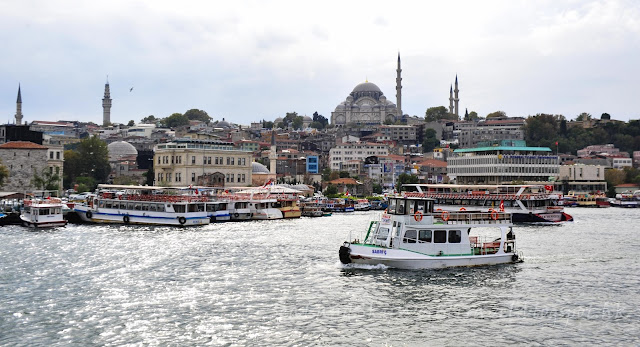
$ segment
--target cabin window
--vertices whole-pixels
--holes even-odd
[[[461,231],[459,230],[449,230],[449,235],[448,242],[451,243],[460,243],[461,241]]]
[[[447,239],[446,230],[435,230],[434,233],[434,243],[446,243]]]
[[[216,205],[214,204],[206,204],[206,211],[208,212],[212,212],[216,211]]]
[[[157,211],[160,212],[165,212],[165,206],[164,204],[160,204],[158,205],[157,206]]]
[[[222,210],[226,210],[227,208],[227,204],[225,203],[221,203],[223,204],[219,204],[217,209],[218,211]]]
[[[391,199],[389,200],[388,213],[393,214],[395,214],[396,208],[396,199]]]
[[[110,201],[105,201],[105,208],[107,208],[111,209],[112,207],[112,202]]]
[[[149,207],[149,211],[155,212],[156,210],[156,208],[157,204],[150,204]]]
[[[148,211],[149,209],[149,204],[142,204],[142,211]]]
[[[431,243],[432,241],[432,231],[430,230],[420,230],[419,233],[418,239],[420,242]]]
[[[416,203],[417,207],[416,210],[421,212],[424,213],[425,211],[425,201],[417,201]]]
[[[397,214],[404,215],[406,211],[405,210],[405,200],[398,200],[397,213]]]
[[[132,202],[128,202],[127,204],[127,208],[125,209],[132,210],[134,209],[134,203]]]
[[[100,207],[98,208],[104,208],[105,204],[106,203],[102,200],[99,200],[98,206]]]
[[[186,207],[187,206],[183,205],[174,204],[173,207],[175,213],[185,213],[186,211]]]
[[[417,231],[418,230],[406,230],[404,235],[403,242],[404,243],[416,243]]]
[[[60,208],[56,208],[55,210],[55,214],[60,214],[62,213],[62,209]]]
[[[140,211],[141,209],[141,205],[143,204],[139,203],[135,203],[134,206],[134,210],[136,211]]]
[[[379,228],[376,237],[376,239],[381,240],[386,240],[388,236],[389,233],[389,229],[387,228]]]

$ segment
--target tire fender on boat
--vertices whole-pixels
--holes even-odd
[[[513,262],[517,262],[519,257],[518,256],[517,254],[513,254],[512,256],[512,260]]]
[[[340,248],[339,253],[339,258],[342,264],[347,264],[351,263],[351,259],[350,254],[351,251],[349,246],[350,246],[349,242],[345,242]]]
[[[87,218],[91,219],[92,217],[92,213],[91,211],[87,211],[85,214]]]
[[[178,220],[181,225],[184,225],[186,222],[186,218],[184,217],[178,217]]]
[[[237,218],[239,217],[239,213],[234,213],[234,217]]]
[[[130,217],[127,215],[126,214],[123,218],[124,225],[125,224],[129,224],[130,220]]]

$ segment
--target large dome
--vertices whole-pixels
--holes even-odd
[[[353,90],[352,93],[359,92],[378,92],[382,93],[380,89],[376,84],[369,82],[359,83]]]
[[[134,146],[127,142],[123,141],[118,141],[112,143],[108,145],[109,159],[112,160],[118,160],[124,157],[131,156],[137,156],[138,152]]]
[[[264,165],[260,163],[256,162],[252,162],[251,164],[252,168],[252,173],[256,173],[261,174],[259,173],[266,174],[264,173],[268,174],[270,173],[269,169]]]

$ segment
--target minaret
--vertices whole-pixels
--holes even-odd
[[[16,125],[21,125],[23,117],[22,112],[22,111],[21,88],[19,83],[19,88],[17,98],[16,110],[15,119]]]
[[[397,108],[398,116],[397,114],[398,119],[401,119],[403,115],[402,108],[402,98],[401,91],[402,87],[401,82],[402,81],[401,74],[402,69],[401,68],[401,64],[400,53],[398,53],[397,69],[396,88]]]
[[[457,73],[456,75],[455,84],[454,95],[455,111],[455,115],[458,116],[459,116],[459,98],[458,93],[459,91],[458,86],[458,82]]]
[[[275,126],[272,130],[271,144],[269,156],[270,160],[270,174],[272,175],[276,175],[277,155],[276,151],[277,149],[275,135]]]
[[[108,77],[105,86],[104,96],[102,100],[103,112],[103,126],[107,126],[111,123],[110,120],[110,112],[112,101],[110,97],[110,90],[109,86]]]
[[[450,95],[449,102],[450,100],[449,108],[449,112],[450,114],[454,114],[453,96],[453,87],[451,84],[450,91]]]

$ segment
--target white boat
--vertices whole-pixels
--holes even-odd
[[[371,209],[371,205],[368,199],[358,199],[355,204],[354,206],[354,210],[357,211],[367,211]]]
[[[249,207],[249,201],[238,197],[233,199],[228,202],[228,208],[230,215],[232,221],[243,221],[252,219],[252,213]]]
[[[436,207],[452,212],[457,211],[468,211],[489,212],[496,210],[512,214],[512,221],[516,223],[551,223],[573,221],[573,217],[564,211],[564,207],[559,204],[562,194],[550,192],[554,186],[536,185],[467,185],[445,184],[408,184],[403,186],[415,191],[404,194],[435,199]]]
[[[276,207],[278,203],[277,199],[264,196],[260,194],[255,194],[248,200],[248,205],[252,215],[252,219],[261,220],[279,219],[283,219],[284,215],[280,209]]]
[[[434,212],[434,200],[426,198],[408,197],[391,197],[389,201],[389,206],[378,221],[371,222],[365,236],[345,243],[340,247],[339,254],[340,261],[345,264],[353,263],[357,264],[380,265],[404,269],[425,269],[464,266],[474,266],[522,262],[522,255],[517,252],[510,214],[496,211],[490,213],[480,212]]]
[[[52,196],[50,191],[38,191],[32,193],[33,198],[28,198],[23,201],[24,207],[20,216],[21,221],[24,226],[35,228],[47,228],[65,226],[67,223],[63,216],[63,205],[62,200],[56,197]]]
[[[325,214],[324,213],[321,206],[317,203],[311,202],[306,202],[301,204],[301,215],[307,217],[321,217]]]
[[[640,191],[635,194],[629,193],[624,193],[616,194],[616,198],[611,200],[610,205],[615,207],[634,208],[640,207]]]
[[[205,202],[205,209],[210,219],[210,223],[219,222],[231,221],[231,214],[228,208],[228,201],[223,201],[217,200],[219,201],[209,201]]]
[[[106,185],[98,185],[99,193],[85,204],[75,204],[74,209],[82,220],[89,222],[123,224],[164,225],[187,226],[210,224],[210,218],[205,210],[205,204],[209,198],[199,195],[194,195],[184,189],[147,186]],[[112,193],[112,189],[120,189],[123,193]]]

